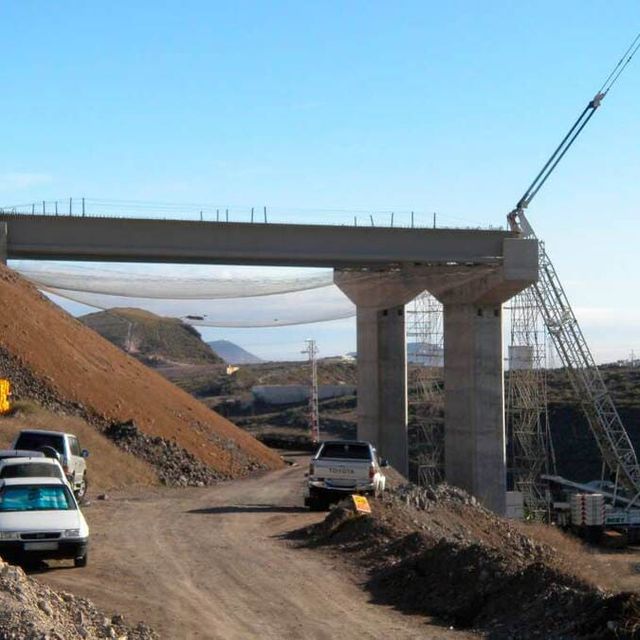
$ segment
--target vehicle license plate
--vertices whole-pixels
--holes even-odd
[[[58,541],[47,541],[45,542],[30,542],[24,543],[24,550],[27,551],[58,550]]]

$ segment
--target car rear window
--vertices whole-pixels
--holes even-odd
[[[72,497],[68,489],[61,485],[18,485],[3,487],[0,491],[0,512],[33,511],[41,511],[72,510],[76,508]]]
[[[370,448],[366,445],[362,444],[352,444],[332,443],[330,444],[325,444],[320,453],[319,458],[332,458],[368,460],[371,460]]]
[[[52,477],[61,478],[60,470],[56,465],[41,463],[24,463],[5,466],[0,471],[0,478],[33,477]]]
[[[58,436],[48,434],[22,433],[19,436],[15,446],[16,449],[37,450],[44,446],[48,446],[53,448],[62,455],[64,455],[64,450],[63,435]]]

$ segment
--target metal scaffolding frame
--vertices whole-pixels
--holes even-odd
[[[408,360],[415,365],[415,381],[409,397],[409,404],[412,422],[416,426],[412,431],[410,462],[419,485],[436,485],[444,480],[444,440],[443,421],[444,401],[443,378],[443,321],[442,306],[429,292],[422,292],[407,308],[407,328]]]
[[[509,306],[511,313],[510,342],[508,349],[508,379],[505,410],[508,438],[508,472],[513,489],[522,493],[526,517],[539,520],[547,519],[549,512],[549,494],[546,484],[541,478],[541,474],[555,474],[555,462],[549,424],[547,394],[547,334],[533,288],[529,287],[513,298]]]

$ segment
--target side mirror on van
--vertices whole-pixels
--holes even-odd
[[[86,459],[87,458],[89,457],[89,451],[86,449],[82,449],[81,454],[82,457]]]
[[[385,458],[381,458],[380,461],[380,467],[383,468],[389,467],[389,463],[387,459]]]

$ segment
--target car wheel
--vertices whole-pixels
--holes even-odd
[[[82,500],[85,496],[87,492],[88,486],[88,482],[86,472],[83,477],[80,485],[75,492],[77,500]]]
[[[88,560],[88,552],[84,552],[86,553],[82,556],[75,558],[74,559],[74,566],[77,567],[83,567],[87,566]]]

